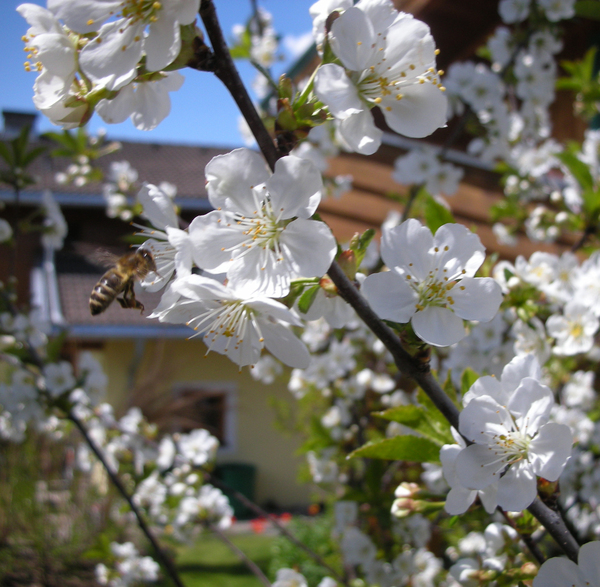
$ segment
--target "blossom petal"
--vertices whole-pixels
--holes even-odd
[[[542,565],[533,581],[533,587],[563,587],[567,585],[570,587],[586,587],[595,583],[588,583],[582,572],[574,562],[566,558],[560,558],[556,557],[548,560]],[[590,543],[581,547],[580,552],[587,546],[598,543]],[[599,561],[596,554],[595,564]]]
[[[395,131],[407,137],[420,138],[430,135],[433,131],[446,125],[447,99],[444,93],[435,85],[431,83],[416,83],[402,87],[402,98],[399,100],[391,96],[383,97],[380,107],[387,124]]]
[[[293,368],[305,369],[309,366],[310,360],[310,355],[304,343],[287,328],[279,324],[261,322],[260,326],[264,341],[265,347],[279,360]]]
[[[551,422],[546,424],[541,427],[538,433],[531,442],[529,448],[529,461],[534,473],[552,482],[557,480],[561,474],[571,453],[573,438],[570,428],[566,425]]]
[[[433,245],[433,236],[430,230],[415,219],[409,219],[400,225],[383,232],[381,251],[382,258],[388,268],[398,270],[403,273],[410,267],[411,276],[419,281],[425,280],[431,270],[432,260],[429,252]]]
[[[449,223],[441,226],[436,232],[434,239],[434,246],[440,250],[436,257],[439,270],[444,270],[444,277],[451,279],[459,277],[472,277],[485,259],[485,250],[478,235],[472,232],[465,226],[455,223]],[[443,276],[438,273],[439,278]]]
[[[98,37],[86,45],[81,51],[79,58],[81,68],[93,81],[111,90],[117,90],[132,81],[137,75],[136,67],[142,55],[142,26],[124,26],[123,19],[103,25],[98,33]]]
[[[234,258],[227,270],[227,276],[232,287],[246,298],[258,294],[275,298],[281,298],[289,293],[291,274],[289,263],[282,261],[275,252],[256,246],[248,249],[245,253]]]
[[[579,568],[585,579],[589,585],[600,585],[600,542],[594,541],[581,546],[578,557]]]
[[[429,306],[420,311],[416,312],[412,318],[411,323],[416,334],[426,343],[436,346],[449,346],[463,339],[466,335],[466,331],[462,319],[449,309],[436,306]]]
[[[527,465],[522,461],[510,466],[498,483],[498,504],[503,510],[517,512],[526,509],[534,500],[537,494],[536,477]]]
[[[359,71],[366,69],[375,60],[376,44],[375,34],[371,21],[361,9],[352,6],[333,22],[331,29],[331,44],[335,54],[348,70]]]
[[[391,271],[373,274],[367,277],[361,288],[363,295],[380,318],[402,323],[408,322],[416,311],[415,305],[418,300],[417,294],[406,283],[404,278]]]
[[[314,90],[319,100],[325,103],[332,115],[338,118],[344,119],[351,115],[362,111],[364,107],[359,97],[358,92],[355,86],[346,74],[345,70],[341,66],[334,64],[325,64],[320,67],[315,75],[314,84]]]
[[[217,273],[225,272],[231,263],[232,257],[232,252],[240,248],[245,237],[235,224],[226,221],[227,217],[216,210],[205,215],[196,217],[188,229],[193,249],[193,258],[198,267]]]
[[[251,215],[255,209],[255,202],[252,196],[252,188],[267,181],[270,175],[263,158],[257,153],[248,149],[240,148],[226,154],[216,156],[206,165],[205,172],[209,199],[214,208],[232,209],[236,212]]]
[[[497,403],[498,402],[489,396],[480,396],[482,397],[473,398],[461,412],[459,416],[459,428],[462,435],[473,442],[487,442],[486,435],[501,435],[505,434],[514,427],[512,418],[507,408]]]
[[[450,489],[446,497],[444,508],[447,513],[451,515],[459,515],[466,512],[477,497],[478,491],[469,489],[456,485]]]
[[[472,399],[486,395],[491,397],[501,405],[505,405],[509,398],[503,394],[501,384],[496,377],[488,376],[483,376],[478,379],[471,387],[468,392],[464,395],[462,400],[463,406],[466,406]]]
[[[329,227],[322,222],[298,218],[287,226],[280,237],[280,245],[283,255],[290,263],[299,276],[306,277],[322,277],[330,267],[337,249],[337,243]],[[310,250],[307,251],[306,243],[310,243]]]
[[[133,113],[135,106],[135,94],[133,85],[129,84],[120,90],[116,97],[112,99],[103,99],[99,101],[95,109],[102,119],[109,124],[115,124],[123,122]]]
[[[375,124],[370,110],[363,110],[352,114],[339,123],[338,130],[342,138],[350,149],[358,153],[365,155],[372,155],[377,151],[381,143],[383,132]]]
[[[47,5],[49,10],[59,19],[63,20],[70,30],[80,33],[88,33],[93,31],[97,31],[102,23],[113,15],[118,14],[121,8],[122,0],[48,0]]]
[[[512,395],[509,400],[507,407],[514,416],[517,424],[522,431],[528,433],[531,437],[538,431],[540,427],[548,421],[552,407],[554,406],[554,397],[552,392],[549,388],[538,381],[526,376]]]
[[[267,180],[266,185],[271,198],[273,208],[276,214],[282,219],[287,219],[297,216],[308,219],[315,211],[320,202],[323,185],[321,174],[311,161],[293,156],[282,157],[276,162],[274,174]]]
[[[450,294],[454,302],[452,309],[458,316],[464,319],[485,322],[491,321],[497,313],[502,301],[502,292],[499,284],[492,278],[479,278],[465,277],[451,290]]]
[[[541,380],[541,368],[539,363],[534,354],[530,354],[514,357],[509,364],[504,367],[501,377],[501,384],[505,394],[510,395],[517,389],[525,377],[530,377],[536,380]]]
[[[148,36],[144,39],[144,50],[146,54],[146,68],[150,71],[158,71],[162,70],[175,60],[179,53],[181,48],[180,27],[179,23],[174,14],[162,10],[158,19],[150,24]]]
[[[145,184],[138,193],[137,198],[144,208],[142,216],[150,221],[155,228],[164,229],[168,226],[177,227],[178,225],[177,215],[173,204],[173,200],[158,187],[152,184]]]
[[[461,485],[467,488],[481,490],[498,481],[500,473],[505,465],[499,462],[489,446],[476,444],[472,444],[464,449],[457,457],[456,462],[456,472]]]

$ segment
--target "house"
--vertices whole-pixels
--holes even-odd
[[[28,169],[39,181],[21,192],[18,211],[15,206],[15,196],[6,185],[0,185],[0,200],[7,205],[0,215],[12,220],[15,213],[24,219],[40,204],[43,190],[50,189],[61,208],[69,227],[64,249],[55,253],[43,251],[37,235],[21,234],[17,237],[19,300],[33,299],[56,334],[64,329],[68,332],[64,355],[75,363],[79,352],[91,350],[102,363],[109,378],[108,399],[120,415],[131,406],[140,406],[148,418],[166,430],[185,432],[198,427],[205,427],[222,441],[216,461],[226,481],[252,494],[257,503],[279,508],[306,506],[310,500],[310,488],[296,482],[301,458],[294,456],[299,446],[298,438],[287,436],[276,428],[272,402],[293,402],[285,384],[266,386],[252,378],[248,369],[241,370],[224,356],[213,352],[206,356],[206,346],[198,339],[187,340],[194,332],[185,326],[162,324],[114,304],[99,316],[90,316],[89,295],[106,268],[95,264],[85,254],[101,248],[123,255],[129,247],[123,239],[135,230],[126,222],[107,217],[101,183],[78,186],[56,184],[54,175],[67,167],[67,160],[53,159],[46,152]],[[209,147],[123,142],[120,150],[97,160],[97,164],[106,172],[112,162],[127,160],[139,174],[140,182],[158,183],[168,181],[177,187],[176,203],[187,221],[211,209],[204,186],[204,168],[211,158],[226,151]],[[32,124],[35,115],[4,111],[4,138],[13,137],[22,124]],[[0,280],[8,276],[12,253],[6,245],[0,245]],[[141,292],[136,296],[149,310],[155,306],[161,295]],[[50,144],[37,136],[34,144]]]

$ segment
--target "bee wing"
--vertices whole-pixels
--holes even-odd
[[[86,255],[86,257],[89,261],[95,265],[101,266],[107,268],[115,266],[121,257],[107,250],[103,249],[98,249]]]

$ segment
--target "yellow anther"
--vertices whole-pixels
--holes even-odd
[[[440,54],[440,50],[436,48],[434,52],[434,53],[436,56]]]
[[[89,19],[86,23],[87,26],[90,26],[94,24],[94,20],[93,19]]]

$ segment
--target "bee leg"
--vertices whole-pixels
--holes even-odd
[[[117,298],[117,300],[123,308],[128,309],[139,309],[142,314],[144,310],[144,305],[136,299],[133,286],[134,284],[133,280],[127,281],[127,283],[123,291],[123,298]]]

